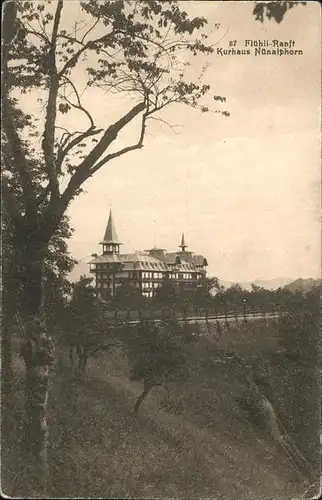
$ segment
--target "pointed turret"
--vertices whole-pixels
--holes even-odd
[[[182,252],[186,252],[185,251],[187,247],[186,243],[185,242],[185,238],[184,233],[182,233],[181,244],[178,246],[180,247]]]
[[[122,243],[119,240],[116,230],[112,214],[112,210],[110,210],[110,213],[103,240],[100,244],[103,245],[103,254],[108,253],[119,253],[120,249],[119,248]]]

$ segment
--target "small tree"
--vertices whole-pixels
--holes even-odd
[[[80,373],[84,374],[89,357],[101,352],[108,352],[115,343],[114,338],[111,334],[111,330],[104,319],[103,311],[96,297],[95,289],[91,285],[92,279],[81,275],[80,279],[74,286],[72,298],[67,309],[66,334],[66,341],[70,350],[70,360],[73,368],[75,357],[78,357],[78,369]]]
[[[248,298],[248,292],[242,287],[237,283],[236,283],[231,286],[232,287],[227,288],[223,294],[224,301],[226,305],[226,307],[232,309],[236,309],[241,308],[242,304],[243,304],[243,300]]]
[[[127,310],[129,316],[131,311],[137,310],[139,313],[139,317],[141,317],[141,311],[145,306],[146,302],[145,298],[137,287],[125,280],[117,289],[116,294],[112,301],[113,306],[121,310]]]
[[[143,382],[143,391],[137,400],[134,407],[134,414],[137,414],[142,403],[148,394],[154,387],[161,386],[167,388],[168,383],[172,381],[185,378],[187,374],[187,367],[186,358],[184,352],[184,331],[176,321],[171,320],[158,325],[151,321],[141,321],[128,338],[127,342],[128,348],[129,363],[131,368],[130,375],[131,380]]]
[[[178,289],[175,281],[165,277],[159,286],[156,290],[154,298],[154,302],[161,308],[164,320],[166,316],[176,316],[176,311],[180,301],[180,297]]]
[[[208,317],[209,315],[209,310],[214,303],[213,298],[213,294],[214,290],[219,290],[220,287],[218,278],[211,278],[203,277],[199,282],[195,293],[194,302],[196,307],[204,310],[207,327],[209,332],[210,328]]]
[[[180,309],[182,310],[184,321],[185,319],[186,321],[189,310],[192,308],[194,300],[193,293],[193,292],[183,290],[180,294],[179,301]]]

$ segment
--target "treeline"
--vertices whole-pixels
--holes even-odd
[[[302,317],[310,311],[316,315],[320,296],[320,288],[317,287],[305,295],[282,289],[269,291],[253,285],[251,291],[246,291],[238,285],[234,285],[226,290],[219,285],[217,278],[205,278],[194,293],[180,295],[173,281],[167,280],[158,288],[153,300],[142,296],[138,289],[126,284],[119,288],[116,296],[107,301],[103,301],[97,298],[96,291],[92,284],[92,279],[84,276],[72,285],[71,293],[60,301],[56,301],[57,310],[53,310],[50,317],[52,334],[70,348],[72,360],[78,359],[79,368],[84,371],[89,357],[103,351],[108,351],[116,345],[119,339],[115,333],[120,321],[126,324],[128,320],[136,319],[147,325],[151,331],[153,319],[161,319],[162,323],[177,328],[177,319],[196,313],[207,316],[213,312],[217,314],[244,310],[248,313],[262,310],[267,312],[275,310],[282,312],[280,323],[285,330],[284,341],[290,345],[286,348],[288,357],[294,349],[302,350],[302,337],[298,340],[299,335],[305,336],[305,329],[309,326],[309,322],[294,324],[292,330],[289,324],[293,324],[292,318]],[[315,349],[313,342],[305,344],[305,349]],[[150,331],[149,336],[153,337]]]
[[[285,311],[290,303],[296,303],[301,300],[302,295],[300,291],[292,292],[286,288],[279,288],[275,290],[266,289],[253,284],[250,290],[246,290],[237,283],[228,288],[223,287],[217,278],[202,278],[195,290],[181,290],[173,280],[165,279],[156,290],[153,298],[147,298],[141,295],[138,289],[130,283],[123,283],[117,290],[114,298],[107,297],[103,301],[108,311],[127,312],[130,318],[132,311],[138,311],[139,315],[145,311],[157,316],[160,311],[171,311],[184,316],[191,315],[224,315],[228,313],[245,313],[250,314],[254,312],[264,313],[273,311],[280,312]]]

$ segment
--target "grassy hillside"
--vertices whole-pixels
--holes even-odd
[[[160,409],[160,403],[168,396],[164,388],[153,389],[144,402],[136,419],[132,415],[134,402],[142,390],[141,383],[129,382],[126,352],[121,347],[110,356],[92,359],[84,379],[71,378],[61,363],[57,364],[50,400],[50,444],[51,474],[50,496],[80,497],[137,498],[147,497],[198,498],[202,497],[231,498],[298,498],[309,486],[305,477],[289,462],[273,440],[265,423],[251,416],[239,402],[247,398],[249,390],[246,382],[247,366],[252,364],[263,379],[270,378],[266,389],[275,396],[275,405],[283,412],[287,390],[280,382],[280,372],[269,363],[270,356],[278,353],[276,323],[272,321],[261,321],[236,326],[224,331],[220,337],[200,335],[187,349],[190,361],[188,379],[183,383],[174,383],[169,386],[170,397],[181,403],[182,410],[177,416]],[[12,431],[6,437],[2,468],[4,492],[11,496],[17,470],[15,454],[9,450],[14,448],[14,428],[18,426],[22,413],[23,387],[19,380],[24,374],[19,359],[15,358],[16,387],[14,399],[15,413],[11,421]],[[301,439],[312,446],[318,427],[306,430]],[[313,392],[316,388],[307,380],[307,390]],[[292,412],[291,399],[287,410]],[[303,450],[310,455],[310,449]]]

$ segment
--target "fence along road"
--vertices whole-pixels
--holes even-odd
[[[241,312],[237,313],[230,313],[219,315],[208,315],[208,317],[202,316],[191,316],[184,318],[177,318],[178,322],[183,323],[203,323],[212,322],[212,323],[217,321],[223,323],[227,322],[246,321],[255,321],[261,319],[272,319],[277,318],[281,316],[281,312],[277,310],[267,312],[263,311],[256,311],[245,313]],[[130,320],[125,319],[116,321],[117,324],[129,324],[134,325],[139,323],[140,319]],[[147,318],[149,317],[145,318],[156,323],[161,323],[163,319],[157,318]]]

